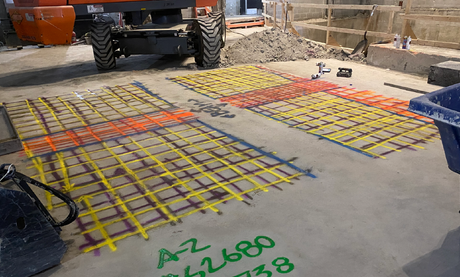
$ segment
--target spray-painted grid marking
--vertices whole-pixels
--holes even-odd
[[[191,123],[168,127],[145,133],[57,153],[44,157],[35,157],[35,165],[40,173],[36,178],[64,191],[74,199],[81,201],[81,214],[77,222],[79,232],[84,235],[86,243],[80,247],[86,252],[106,246],[116,250],[115,242],[133,235],[140,234],[147,238],[146,230],[171,222],[178,222],[182,218],[199,211],[203,212],[207,209],[218,212],[217,205],[232,199],[244,200],[248,193],[257,190],[267,191],[270,186],[277,188],[304,173],[313,176],[306,172],[301,173],[291,164],[242,142],[203,123],[197,121]],[[66,209],[53,197],[48,205],[55,210]]]
[[[405,116],[414,118],[428,122],[433,123],[431,119],[418,115],[407,110],[410,102],[390,97],[379,95],[372,91],[359,91],[355,89],[347,87],[341,87],[333,89],[327,91],[328,93],[340,96],[344,98],[359,102],[367,105],[372,106],[386,110],[398,114]]]
[[[184,76],[180,76],[169,79],[199,93],[214,99],[243,93],[259,89],[267,88],[291,83],[292,81],[271,72],[252,66],[246,66],[234,68],[213,70],[203,73]]]
[[[265,87],[261,88],[256,88],[248,86],[243,89],[238,86],[238,82],[226,82],[222,88],[219,81],[225,76],[232,79],[234,72],[244,72],[249,66],[228,69],[215,70],[207,72],[206,74],[214,74],[213,78],[209,78],[205,75],[199,74],[173,78],[172,80],[190,89],[215,99],[219,98],[224,102],[229,102],[238,107],[246,108],[279,100],[292,98],[295,89],[292,87],[298,87],[304,90],[304,94],[320,91],[326,91],[332,94],[368,105],[373,106],[399,114],[432,123],[431,119],[407,111],[409,101],[405,101],[390,97],[385,97],[370,91],[361,91],[348,87],[342,87],[336,84],[319,80],[313,80],[259,66],[249,67],[258,69],[255,74],[272,74],[289,81],[287,83],[271,82],[268,80]],[[193,81],[195,77],[198,81],[197,82]],[[251,79],[256,77],[249,75]]]
[[[438,132],[435,126],[409,117],[402,116],[323,92],[319,92],[295,98],[247,109],[291,126],[328,139],[339,144],[372,156],[384,158],[387,154],[407,148],[412,149],[424,149],[419,145],[439,137]]]
[[[262,66],[255,66],[258,68],[272,73],[283,77],[289,80],[298,82],[302,82],[307,81],[312,79],[309,78],[302,77],[288,73],[282,72],[264,67]]]
[[[135,83],[126,85],[111,87],[104,87],[98,90],[92,90],[54,97],[44,97],[34,100],[29,100],[5,104],[15,127],[22,139],[39,136],[112,120],[174,108],[170,103],[142,89]]]
[[[170,109],[170,110],[136,116],[77,128],[48,135],[23,140],[24,149],[29,158],[48,154],[59,151],[67,150],[71,148],[88,145],[102,141],[112,140],[117,138],[144,132],[157,128],[168,126],[172,126],[196,119],[195,114],[179,109]]]
[[[321,91],[326,89],[337,88],[337,85],[321,80],[314,80],[310,81],[307,81],[292,83],[275,87],[257,90],[241,94],[220,98],[220,102],[227,102],[234,106],[242,108],[248,108],[276,101],[298,97],[310,93]]]

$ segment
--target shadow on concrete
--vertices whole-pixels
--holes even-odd
[[[403,266],[403,271],[410,277],[460,277],[460,227],[455,230],[449,232],[441,246],[441,247]]]
[[[39,277],[50,277],[54,275],[56,273],[61,269],[64,267],[62,265],[59,265],[55,266],[46,270],[36,274],[32,276]]]
[[[117,68],[109,71],[98,71],[93,60],[43,68],[34,68],[34,69],[2,74],[0,76],[0,87],[19,87],[41,85],[76,79],[80,78],[89,81],[93,79],[110,79],[118,76],[122,76],[129,71],[146,71],[148,72],[158,70],[180,70],[191,69],[189,66],[194,64],[193,58],[186,56],[178,57],[180,56],[142,55],[125,58],[117,59]]]

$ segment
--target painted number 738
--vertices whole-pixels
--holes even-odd
[[[272,261],[272,265],[275,267],[277,272],[283,274],[290,273],[294,268],[294,264],[290,262],[288,258],[283,257],[279,257]],[[256,277],[257,276],[270,277],[274,274],[270,271],[265,269],[266,264],[262,264],[251,271],[246,271],[240,274],[233,276],[234,277],[252,277],[251,272],[254,272]],[[266,275],[261,275],[264,274]]]

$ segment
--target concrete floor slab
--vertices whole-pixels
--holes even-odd
[[[219,271],[205,276],[236,276],[248,270],[252,271],[263,264],[276,276],[282,276],[271,263],[278,257],[287,257],[296,268],[285,276],[410,276],[457,276],[459,272],[459,222],[458,217],[460,176],[448,170],[440,140],[427,144],[425,150],[408,151],[390,156],[386,159],[373,159],[345,148],[238,108],[227,106],[234,118],[213,117],[207,113],[199,113],[201,120],[215,127],[287,160],[296,157],[294,164],[304,169],[310,169],[318,178],[302,177],[291,186],[284,186],[282,191],[272,189],[264,193],[254,193],[250,205],[237,201],[231,201],[222,206],[222,214],[211,213],[191,215],[175,226],[165,226],[149,231],[150,238],[147,242],[141,237],[131,237],[117,242],[118,251],[113,252],[107,247],[101,249],[100,257],[91,253],[81,254],[71,240],[77,235],[64,231],[62,235],[71,247],[62,265],[43,273],[38,276],[165,276],[169,273],[183,277],[187,266],[191,266],[190,274],[207,269],[207,264],[200,266],[205,257],[211,257],[214,269],[223,264],[222,248],[233,254],[239,241],[253,241],[258,236],[268,236],[276,243],[274,248],[264,248],[261,255],[253,258],[243,257],[237,262],[229,262]],[[194,62],[187,58],[170,60],[156,56],[139,56],[119,60],[120,68],[112,72],[98,74],[92,61],[91,47],[77,46],[35,50],[31,49],[27,57],[14,57],[0,67],[0,100],[4,102],[55,95],[74,91],[128,83],[136,80],[164,98],[189,111],[193,106],[189,99],[213,103],[221,103],[164,79],[199,72],[187,69],[187,64]],[[321,79],[343,85],[351,85],[361,90],[372,90],[383,95],[409,100],[418,94],[384,86],[385,81],[432,91],[438,89],[421,78],[349,62],[326,60],[327,67],[352,67],[354,76],[350,79],[338,78],[333,74],[325,75]],[[209,249],[197,253],[185,252],[179,255],[179,261],[166,262],[162,269],[158,269],[159,250],[163,248],[173,252],[183,249],[180,244],[192,238],[197,238],[197,247],[212,245]],[[269,68],[306,77],[317,71],[316,60],[266,64]],[[0,157],[0,163],[14,162],[20,171],[29,172],[24,168],[26,158],[14,154]],[[251,276],[258,276],[256,269]]]

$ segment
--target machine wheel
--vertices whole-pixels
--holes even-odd
[[[195,59],[196,63],[200,66],[207,67],[212,67],[218,65],[220,62],[220,55],[222,42],[221,35],[221,19],[217,20],[217,17],[207,17],[209,18],[197,19],[194,23],[195,27],[194,28],[198,36],[198,48],[199,52]]]
[[[96,22],[91,25],[91,34],[92,46],[96,65],[99,70],[105,70],[114,69],[116,66],[116,59],[115,59],[113,43],[111,35],[111,27],[109,24],[102,22]]]
[[[225,47],[226,39],[226,23],[225,14],[222,12],[213,12],[209,14],[209,15],[217,21],[221,30],[221,48],[223,48]]]

